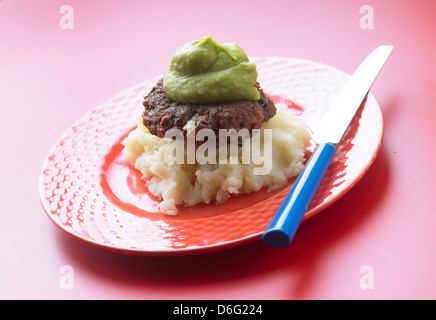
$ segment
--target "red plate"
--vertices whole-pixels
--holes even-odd
[[[158,209],[158,200],[151,195],[144,186],[137,171],[125,163],[120,156],[122,149],[121,141],[136,125],[136,120],[142,110],[142,100],[159,78],[153,78],[121,93],[92,110],[76,122],[59,140],[50,152],[42,168],[39,187],[42,204],[49,218],[60,228],[75,238],[100,248],[115,252],[136,255],[174,255],[198,253],[227,248],[259,239],[291,185],[270,194],[262,190],[252,194],[233,197],[223,204],[200,205],[192,208],[180,208],[177,217],[164,216]],[[275,101],[286,103],[302,118],[310,129],[314,130],[331,103],[349,77],[346,73],[319,63],[298,59],[274,57],[257,57],[252,59],[258,66],[260,84]],[[383,115],[375,98],[370,94],[364,107],[360,108],[344,138],[338,146],[337,152],[316,194],[304,219],[311,217],[341,197],[365,174],[377,155],[383,136]]]

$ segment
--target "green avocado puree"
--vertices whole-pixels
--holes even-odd
[[[246,100],[255,100],[259,99],[259,92],[254,86],[258,74],[254,63],[249,62],[248,58],[244,51],[234,43],[225,43],[219,44],[209,36],[188,43],[178,48],[174,53],[171,59],[171,63],[164,76],[163,83],[165,92],[170,99],[183,103],[203,104],[208,103],[215,103],[223,101]]]

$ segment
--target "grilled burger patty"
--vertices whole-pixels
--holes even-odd
[[[260,99],[251,101],[232,101],[209,104],[184,104],[171,100],[166,94],[163,88],[163,79],[160,79],[143,101],[144,110],[142,114],[143,123],[153,135],[163,138],[166,131],[174,128],[182,130],[190,119],[194,117],[195,121],[195,128],[196,132],[202,129],[212,129],[217,136],[220,129],[234,129],[238,130],[245,129],[251,130],[260,128],[261,124],[272,118],[276,113],[276,108],[273,102],[265,92],[261,88],[258,82],[255,85],[260,94]]]

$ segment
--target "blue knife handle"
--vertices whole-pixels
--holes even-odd
[[[335,153],[335,147],[331,144],[325,143],[317,146],[307,163],[283,201],[269,225],[263,235],[262,240],[269,245],[277,247],[285,247],[290,244],[301,222],[314,195],[333,157]]]

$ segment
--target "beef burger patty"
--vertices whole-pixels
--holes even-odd
[[[153,135],[163,138],[167,130],[174,129],[183,129],[189,120],[195,120],[195,128],[196,132],[202,129],[212,129],[217,136],[220,129],[235,129],[238,131],[242,129],[247,129],[251,132],[254,129],[259,129],[262,124],[272,118],[276,113],[276,108],[273,102],[263,90],[257,82],[255,85],[260,94],[260,99],[251,101],[231,101],[209,104],[184,104],[171,100],[166,94],[163,88],[163,79],[160,79],[143,101],[144,110],[142,114],[143,123]]]

